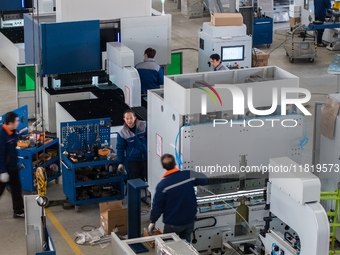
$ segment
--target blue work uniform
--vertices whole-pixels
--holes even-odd
[[[135,68],[136,68],[139,74],[141,82],[141,89],[142,93],[147,93],[147,90],[160,88],[161,87],[159,86],[164,84],[164,74],[162,68],[151,58],[147,58],[142,62],[137,64]]]
[[[142,180],[147,181],[147,123],[144,121],[136,120],[135,126],[131,130],[125,123],[122,129],[118,132],[117,137],[117,143],[116,147],[117,153],[117,160],[119,164],[126,162],[128,166],[129,174],[129,179],[141,178]]]
[[[190,236],[193,229],[197,211],[197,203],[194,186],[201,185],[207,185],[208,179],[204,174],[195,172],[190,170],[181,171],[177,168],[167,171],[163,176],[163,178],[157,186],[152,205],[152,209],[150,215],[150,222],[156,222],[163,213],[164,233],[173,232],[177,233],[180,237],[190,241]]]
[[[18,166],[18,159],[17,148],[16,150],[17,145],[18,137],[15,131],[8,128],[6,124],[3,124],[0,128],[0,174],[7,172],[9,176],[9,180],[8,184],[10,185],[12,200],[13,209],[14,215],[19,215],[24,213],[24,207],[22,195],[21,185]],[[0,182],[0,196],[2,195],[6,187],[7,183]]]

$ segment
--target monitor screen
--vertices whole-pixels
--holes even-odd
[[[240,45],[242,46],[229,46],[221,47],[221,60],[224,61],[239,61],[244,60],[244,45]]]

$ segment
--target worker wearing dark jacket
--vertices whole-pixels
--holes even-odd
[[[314,8],[315,20],[324,22],[326,19],[326,18],[328,11],[331,7],[331,1],[329,0],[314,0]],[[324,29],[317,29],[317,43],[319,47],[323,47],[327,45],[325,44],[324,44],[322,40]]]
[[[130,174],[129,179],[133,179],[140,178],[145,181],[147,181],[147,125],[145,121],[141,121],[136,119],[135,113],[131,110],[127,110],[124,114],[124,124],[122,129],[118,132],[116,149],[117,151],[117,160],[119,164],[118,170],[122,171],[124,161],[126,160]]]
[[[6,113],[5,122],[0,128],[0,197],[5,189],[8,182],[11,190],[13,209],[14,212],[13,217],[16,218],[24,218],[24,207],[18,166],[17,163],[17,152],[16,148],[18,139],[16,132],[19,122],[18,114],[12,112]]]
[[[155,62],[154,58],[156,54],[156,50],[151,48],[147,48],[144,53],[144,61],[140,63],[137,64],[135,68],[136,68],[139,74],[141,82],[141,89],[142,93],[147,93],[147,90],[160,88],[161,87],[159,86],[164,84],[164,74],[162,68]]]
[[[152,209],[150,215],[150,224],[148,230],[151,234],[155,227],[155,223],[163,213],[164,233],[170,233],[175,232],[180,238],[185,239],[190,242],[192,232],[194,228],[194,224],[197,210],[197,203],[194,186],[201,185],[206,185],[208,181],[207,177],[203,174],[188,170],[189,171],[180,171],[176,166],[175,158],[169,154],[164,154],[161,159],[163,168],[167,170],[163,176],[163,178],[157,186],[152,205]]]

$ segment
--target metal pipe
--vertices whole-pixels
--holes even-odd
[[[226,194],[214,195],[199,197],[197,200],[198,204],[200,204],[213,201],[224,200],[232,200],[241,197],[246,196],[263,196],[263,187],[262,189],[258,189],[250,191],[244,190]]]
[[[252,253],[256,255],[260,255],[261,254],[251,248],[248,249],[252,252]]]

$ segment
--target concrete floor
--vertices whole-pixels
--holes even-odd
[[[333,56],[335,53],[322,48],[318,48],[318,56],[313,64],[305,60],[301,60],[291,64],[286,56],[283,46],[291,41],[285,41],[285,32],[290,23],[275,24],[274,42],[268,50],[265,46],[259,48],[270,53],[269,64],[278,66],[300,77],[300,86],[308,89],[313,93],[309,106],[310,113],[314,113],[314,101],[325,101],[327,94],[336,92],[336,77],[332,75],[327,74],[327,69]],[[0,254],[4,255],[21,254],[26,254],[26,244],[24,228],[24,220],[12,218],[11,201],[10,194],[6,191],[0,199],[0,245],[1,249]],[[186,19],[177,8],[177,4],[172,1],[166,1],[165,6],[165,11],[172,14],[172,49],[185,48],[197,48],[197,33],[203,22],[209,21],[209,17],[194,19]],[[99,226],[99,210],[98,205],[81,206],[81,212],[77,213],[73,210],[63,210],[61,206],[51,207],[50,210],[56,217],[66,231],[70,238],[74,239],[75,233],[81,231],[81,227],[85,225],[90,225]],[[4,113],[8,111],[16,108],[15,78],[6,68],[0,68],[0,113]],[[58,254],[89,254],[93,255],[100,254],[112,254],[110,247],[103,249],[99,247],[83,246],[78,246],[80,250],[77,253],[72,250],[63,237],[48,219],[47,224],[51,232],[56,248]],[[184,70],[185,73],[195,72],[198,65],[198,52],[191,49],[183,50]],[[307,117],[308,123],[308,132],[309,142],[304,151],[303,158],[303,163],[311,163],[312,153],[313,116]],[[50,183],[48,186],[48,195],[51,200],[64,198],[61,184]],[[153,7],[160,11],[161,9],[161,1],[153,0]],[[141,216],[145,227],[148,220],[148,214]],[[148,207],[142,208],[148,210]]]

